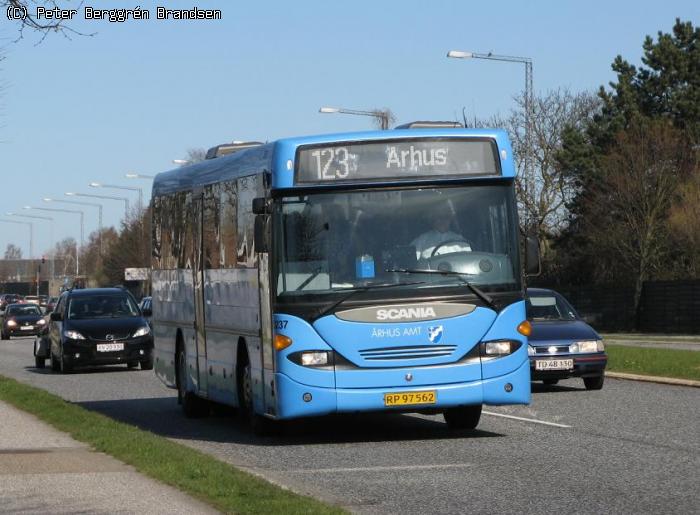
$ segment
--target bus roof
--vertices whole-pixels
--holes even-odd
[[[428,138],[478,138],[495,140],[500,158],[501,178],[514,178],[516,173],[510,142],[506,132],[500,129],[421,128],[327,134],[279,139],[274,142],[244,150],[228,155],[185,166],[158,174],[153,182],[153,196],[177,192],[249,175],[258,172],[267,171],[271,173],[272,188],[294,188],[294,169],[293,165],[298,147],[336,143],[377,141]],[[399,181],[387,179],[386,183],[391,184]]]

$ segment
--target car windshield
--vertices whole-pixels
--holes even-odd
[[[84,319],[105,318],[126,317],[139,316],[139,311],[133,300],[127,295],[121,295],[107,294],[103,295],[96,294],[92,295],[80,296],[71,299],[68,308],[68,319]]]
[[[577,316],[572,306],[561,296],[553,294],[547,295],[531,295],[527,300],[527,309],[528,319],[533,320],[576,320]]]
[[[332,293],[379,284],[405,281],[405,277],[396,269],[458,271],[464,279],[486,291],[517,291],[519,287],[518,236],[511,184],[489,185],[480,184],[445,188],[388,189],[372,191],[339,191],[284,198],[276,204],[274,226],[276,249],[276,287],[279,298]],[[414,287],[416,294],[433,295],[438,287],[454,287],[463,283],[459,276],[423,274],[412,279],[423,283]]]
[[[40,312],[39,308],[33,305],[21,305],[19,306],[11,306],[8,310],[8,315],[18,316],[35,315],[41,316],[41,312]]]

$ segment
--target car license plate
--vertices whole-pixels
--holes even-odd
[[[125,348],[123,343],[111,343],[109,344],[97,344],[97,351],[100,352],[106,352],[121,351]]]
[[[28,326],[24,326],[20,327],[20,330],[33,330],[34,328],[35,327],[30,325]]]
[[[547,360],[537,360],[535,363],[535,370],[572,370],[574,367],[573,363],[573,359],[563,359],[559,360],[553,359]]]
[[[436,391],[424,391],[404,392],[388,393],[384,394],[384,400],[385,406],[419,405],[422,404],[436,404]]]

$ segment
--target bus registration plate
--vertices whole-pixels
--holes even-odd
[[[547,360],[537,360],[535,363],[535,370],[571,370],[574,368],[573,359],[562,359],[558,360],[552,359]]]
[[[385,406],[421,405],[422,404],[436,404],[436,391],[432,390],[433,391],[422,391],[404,392],[388,393],[384,394],[384,400]]]

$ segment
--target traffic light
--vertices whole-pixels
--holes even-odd
[[[45,256],[42,256],[41,261],[42,264],[45,264]]]

